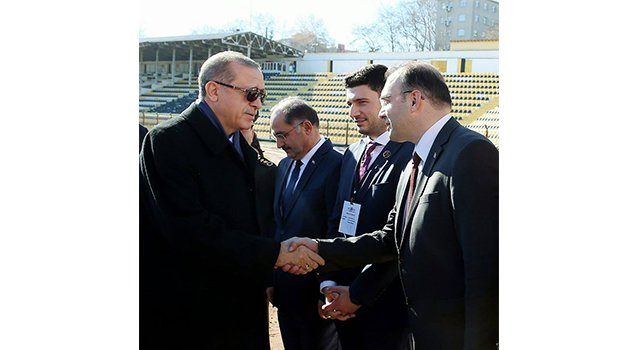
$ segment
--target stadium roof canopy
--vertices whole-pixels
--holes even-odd
[[[175,53],[175,60],[189,60],[192,54],[192,60],[204,60],[213,54],[224,51],[238,51],[256,60],[282,58],[303,57],[304,53],[296,49],[252,32],[234,32],[230,33],[206,34],[182,36],[145,38],[141,38],[139,42],[140,56],[140,61],[155,61],[157,56],[157,61],[169,61],[173,59],[173,48]]]

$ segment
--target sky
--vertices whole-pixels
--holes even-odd
[[[69,0],[49,1],[14,1],[0,15],[4,53],[0,58],[3,69],[0,204],[2,211],[0,222],[0,349],[138,349],[138,137],[138,26],[143,23],[151,36],[181,35],[195,27],[228,18],[228,13],[242,14],[271,8],[288,21],[308,12],[321,17],[330,12],[325,24],[342,26],[328,32],[340,41],[350,32],[346,23],[369,22],[374,1],[314,0],[303,11],[295,1],[253,1],[223,0],[234,7],[207,2],[110,0],[106,2]],[[630,311],[628,268],[630,264],[628,225],[630,122],[626,105],[630,76],[622,50],[627,38],[627,12],[592,3],[580,7],[575,1],[533,1],[527,2],[505,1],[501,7],[501,148],[500,153],[501,349],[629,349],[630,338],[626,336]]]
[[[222,27],[240,18],[249,21],[250,16],[261,14],[267,14],[273,16],[277,27],[274,39],[280,39],[283,31],[287,32],[294,28],[296,21],[309,15],[322,19],[326,28],[336,44],[345,44],[347,48],[353,48],[350,44],[353,38],[352,31],[354,26],[370,24],[376,17],[379,7],[395,4],[399,0],[319,0],[315,1],[293,0],[267,0],[263,1],[245,0],[232,0],[212,1],[190,0],[173,1],[157,0],[139,0],[139,28],[146,37],[152,37],[188,35],[196,28],[200,28],[206,25],[213,27]]]

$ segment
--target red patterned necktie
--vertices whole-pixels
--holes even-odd
[[[369,146],[366,151],[363,158],[362,158],[359,169],[359,180],[361,181],[367,172],[371,159],[371,155],[374,150],[374,149],[380,144],[373,141],[371,141]]]
[[[415,152],[412,158],[412,168],[410,176],[408,193],[407,196],[405,210],[405,218],[407,217],[411,204],[415,190],[417,182],[417,176],[421,159]]]

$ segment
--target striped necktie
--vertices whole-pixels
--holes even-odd
[[[372,141],[369,144],[369,146],[363,156],[360,163],[359,172],[359,181],[361,181],[364,177],[368,170],[372,155],[373,150],[379,145],[379,143]]]
[[[408,194],[407,194],[405,210],[405,217],[404,215],[405,220],[402,222],[405,222],[408,215],[415,190],[417,182],[417,178],[419,166],[421,159],[415,151],[412,160],[412,167],[409,182]]]
[[[282,202],[283,213],[286,213],[286,209],[289,202],[291,198],[299,176],[300,170],[302,163],[300,160],[294,160],[295,165],[290,175],[289,182],[287,186],[283,191]]]

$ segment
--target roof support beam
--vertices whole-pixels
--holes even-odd
[[[188,79],[188,83],[189,87],[191,85],[192,73],[192,68],[193,52],[193,48],[191,45],[189,52],[189,60]]]

